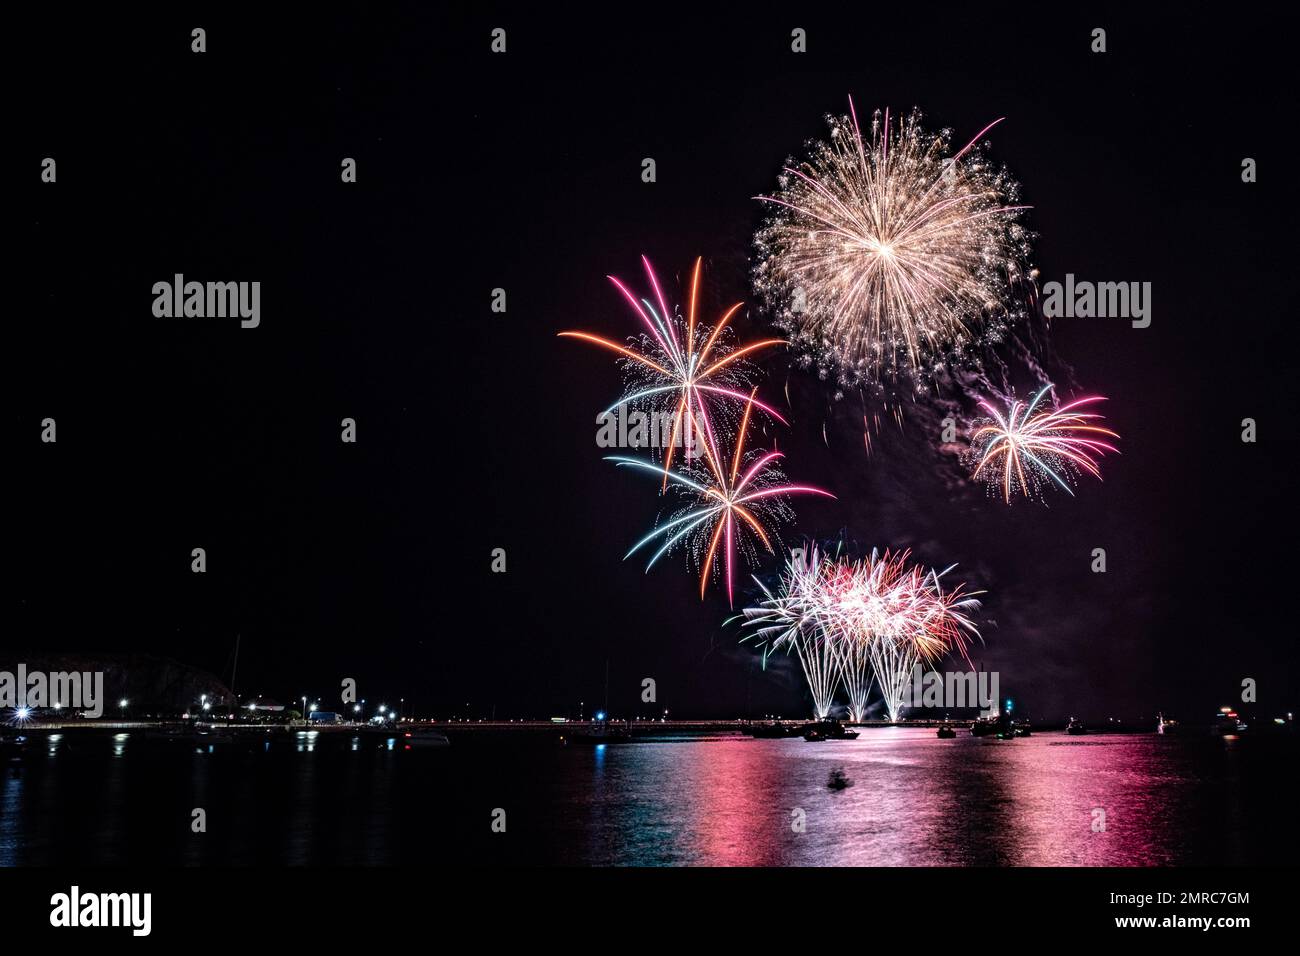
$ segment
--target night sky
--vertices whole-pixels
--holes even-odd
[[[1104,396],[1123,451],[1069,496],[1006,505],[966,482],[917,417],[862,444],[861,407],[774,354],[762,363],[761,394],[789,405],[790,428],[775,430],[790,476],[831,489],[837,501],[796,500],[784,544],[843,538],[856,548],[906,547],[988,593],[977,658],[1032,715],[1208,715],[1254,676],[1265,711],[1286,711],[1297,699],[1296,638],[1289,616],[1293,503],[1287,448],[1295,436],[1292,237],[1283,238],[1293,105],[1273,26],[1237,18],[1140,21],[1100,11],[1052,20],[941,15],[919,7],[897,19],[804,10],[721,19],[646,10],[636,20],[485,13],[453,22],[394,14],[350,22],[307,13],[290,25],[213,16],[72,22],[14,33],[46,70],[21,87],[7,161],[18,198],[7,346],[11,650],[146,652],[226,672],[236,633],[242,635],[239,692],[329,700],[346,676],[371,700],[404,697],[423,713],[545,717],[599,704],[608,660],[610,709],[621,715],[736,716],[806,713],[801,680],[784,661],[760,670],[716,586],[704,601],[680,552],[651,570],[621,557],[659,513],[655,482],[617,471],[595,444],[595,415],[620,395],[621,375],[608,354],[554,336],[574,327],[621,339],[635,327],[606,274],[638,281],[641,253],[655,263],[672,299],[697,255],[704,257],[703,313],[750,302],[751,239],[780,166],[854,97],[860,111],[913,108],[963,142],[998,116],[991,152],[1021,182],[1041,278],[1153,283],[1152,327],[1134,330],[1126,319],[1057,319],[1050,356],[1063,380]],[[193,279],[262,282],[262,324],[153,318],[151,286],[180,272]],[[737,323],[749,339],[771,328],[755,305]],[[508,29],[508,54],[487,52],[492,27]],[[809,53],[788,52],[794,26],[808,30]],[[58,159],[57,184],[38,181],[42,157]],[[638,703],[644,677],[657,680],[657,707]],[[1088,52],[1094,26],[1108,29],[1108,53]],[[207,29],[208,53],[190,53],[191,27]],[[339,441],[341,417],[357,419],[357,444]],[[340,183],[341,158],[357,159],[358,183]],[[208,573],[190,573],[191,548],[207,549]],[[1092,548],[1107,549],[1108,573],[1089,572]],[[1259,183],[1241,183],[1245,156],[1259,160]],[[58,444],[39,442],[44,417],[57,419]],[[1259,421],[1258,443],[1239,440],[1243,417]],[[489,572],[494,547],[507,549],[507,574]],[[495,287],[507,289],[508,312],[489,311]],[[640,181],[645,156],[656,158],[658,182]]]

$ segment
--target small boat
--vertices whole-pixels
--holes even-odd
[[[256,743],[259,736],[265,736],[265,734],[260,735],[253,731],[239,731],[226,727],[215,727],[192,734],[189,739],[200,744],[249,744]]]
[[[152,742],[162,741],[167,742],[189,742],[197,736],[197,732],[186,727],[164,727],[164,728],[144,730],[142,734],[144,740]]]
[[[608,658],[605,663],[605,706],[595,714],[586,728],[575,730],[568,738],[563,738],[566,743],[574,743],[584,745],[601,746],[607,744],[628,742],[631,738],[629,721],[614,723],[607,719],[608,709],[609,666]]]
[[[0,735],[0,754],[14,762],[21,758],[28,744],[27,737],[21,734],[13,735]]]
[[[450,746],[450,741],[445,735],[431,730],[417,730],[405,732],[398,742],[404,750],[444,748]]]
[[[937,737],[941,739],[951,739],[956,737],[956,730],[949,724],[944,724],[939,726],[937,733]]]
[[[1031,737],[1031,728],[1028,722],[1013,723],[1014,736],[1019,737]]]
[[[853,781],[847,777],[842,768],[833,768],[829,775],[827,784],[828,788],[835,790],[842,790],[853,786]]]
[[[581,730],[577,730],[568,738],[568,742],[587,745],[595,745],[626,742],[630,740],[630,728],[625,724],[612,724],[604,720],[592,721],[590,726]]]
[[[1235,712],[1219,714],[1211,726],[1211,733],[1217,735],[1235,736],[1247,729],[1247,725],[1241,720]]]
[[[806,741],[817,742],[828,740],[854,740],[859,736],[859,732],[846,728],[838,720],[824,720],[810,723],[801,728],[801,734]]]
[[[1005,725],[1004,720],[1000,715],[991,717],[981,717],[973,722],[970,729],[971,735],[977,737],[992,736],[1001,732]]]
[[[1067,725],[1066,732],[1070,735],[1081,735],[1086,734],[1086,729],[1082,721],[1075,717],[1071,717]]]

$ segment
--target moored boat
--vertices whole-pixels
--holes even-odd
[[[813,742],[818,742],[826,740],[854,740],[859,736],[859,732],[845,727],[838,720],[823,720],[810,723],[801,728],[800,732],[806,741]]]
[[[972,736],[979,737],[993,736],[1000,734],[1006,725],[1005,719],[1000,716],[980,717],[972,723],[970,730]]]
[[[398,742],[405,750],[443,748],[450,746],[450,741],[445,735],[431,730],[415,730],[405,732]]]
[[[586,728],[577,730],[567,738],[567,742],[588,745],[597,745],[611,743],[620,743],[630,741],[630,729],[626,724],[618,723],[611,723],[605,720],[595,720]]]
[[[22,756],[28,744],[27,737],[21,734],[12,735],[4,734],[0,736],[0,754],[15,761]]]

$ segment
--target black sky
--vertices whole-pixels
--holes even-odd
[[[613,13],[529,16],[498,10],[450,20],[399,12],[350,21],[314,14],[286,24],[213,15],[31,24],[19,34],[44,82],[23,84],[9,159],[20,199],[6,378],[10,381],[12,647],[160,653],[219,671],[242,633],[241,692],[326,698],[348,676],[371,698],[405,697],[431,712],[545,716],[599,701],[608,659],[612,708],[634,714],[642,678],[656,679],[660,705],[685,716],[804,712],[798,683],[786,667],[759,672],[716,588],[703,603],[680,554],[647,574],[621,555],[655,520],[654,484],[615,471],[595,445],[595,414],[619,395],[619,372],[607,356],[554,336],[576,326],[620,338],[633,328],[605,274],[635,278],[644,252],[675,289],[697,255],[704,256],[706,313],[751,295],[750,240],[779,167],[853,95],[860,109],[920,107],[930,125],[968,137],[1000,115],[992,152],[1022,183],[1042,278],[1153,283],[1153,326],[1139,331],[1120,319],[1058,320],[1051,347],[1082,388],[1104,394],[1124,451],[1074,497],[1007,507],[963,483],[927,434],[885,433],[866,456],[857,405],[772,357],[761,390],[775,400],[789,377],[792,427],[777,434],[792,476],[832,489],[836,502],[799,501],[785,540],[846,538],[860,547],[909,547],[988,592],[982,660],[1033,713],[1209,713],[1252,676],[1268,710],[1295,706],[1295,633],[1287,614],[1293,510],[1287,448],[1295,434],[1288,178],[1293,101],[1274,23],[1189,15],[1149,20],[1097,10],[1052,18],[808,10],[726,17],[647,10],[625,23]],[[150,286],[178,272],[198,280],[261,280],[263,324],[153,319]],[[40,158],[57,157],[58,184],[38,182]],[[492,27],[508,29],[508,54],[487,52]],[[358,159],[359,183],[338,182],[342,157]],[[58,419],[58,445],[38,442],[43,417]],[[739,325],[750,336],[768,327],[752,305]],[[190,53],[190,28],[207,28],[209,53]],[[191,548],[207,548],[209,573],[190,574]],[[809,53],[788,52],[793,26],[808,30]],[[1108,53],[1088,52],[1092,27],[1108,29]],[[358,420],[358,444],[338,441],[343,416]],[[1241,418],[1259,420],[1259,443],[1240,442]],[[1107,548],[1109,573],[1089,573],[1090,551]],[[507,548],[508,573],[489,573],[492,548]],[[1258,159],[1260,182],[1240,182],[1244,156]],[[489,312],[494,287],[507,289],[508,313]],[[658,182],[640,182],[644,156],[656,158]]]

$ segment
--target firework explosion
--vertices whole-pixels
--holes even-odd
[[[734,304],[711,329],[696,322],[701,263],[698,257],[694,266],[686,315],[669,313],[658,279],[647,257],[641,258],[658,307],[647,298],[638,300],[621,280],[608,276],[647,327],[629,347],[587,332],[562,332],[558,335],[591,342],[622,356],[628,387],[626,393],[602,414],[608,415],[620,406],[647,403],[671,416],[672,428],[663,464],[664,486],[668,485],[676,445],[680,442],[690,448],[699,440],[716,441],[717,426],[709,408],[729,405],[733,408],[748,402],[784,424],[784,419],[772,408],[748,394],[750,374],[745,359],[760,350],[784,343],[782,339],[768,339],[745,345],[733,342],[734,335],[727,324],[744,303]]]
[[[863,137],[851,99],[849,116],[829,117],[830,141],[811,143],[807,160],[784,168],[775,195],[755,197],[775,210],[756,236],[755,286],[803,356],[804,363],[851,386],[879,382],[882,377],[908,372],[919,385],[952,363],[974,364],[983,345],[997,340],[1009,325],[1025,317],[1010,293],[1024,278],[1031,237],[1019,224],[1018,185],[986,157],[982,138],[998,119],[951,156],[948,131],[926,133],[915,110],[891,128],[888,111],[874,114],[868,139]]]
[[[866,643],[876,681],[879,686],[890,721],[897,722],[901,716],[906,684],[917,663],[932,663],[955,648],[968,660],[966,633],[978,636],[978,631],[966,613],[979,607],[979,601],[972,595],[962,596],[962,585],[947,594],[943,591],[939,579],[950,570],[925,572],[917,567],[906,567],[907,552],[891,561],[888,554],[878,561],[873,553],[866,572],[868,593],[883,607],[867,620],[877,628],[856,637]],[[884,585],[883,590],[872,581],[871,564],[878,564],[884,571],[878,576]]]
[[[764,527],[792,517],[784,498],[794,494],[834,495],[813,486],[786,484],[776,464],[784,454],[774,450],[757,450],[746,455],[745,442],[755,400],[752,391],[746,402],[729,461],[723,457],[714,432],[706,428],[702,434],[703,464],[668,472],[653,462],[619,456],[608,457],[622,467],[631,467],[663,474],[666,484],[694,498],[691,504],[632,546],[625,558],[659,538],[662,542],[647,564],[647,572],[661,556],[684,543],[700,568],[700,591],[703,598],[711,572],[721,565],[729,602],[734,606],[733,582],[737,550],[742,550],[752,564],[758,553],[753,538],[774,555],[772,536]]]
[[[830,605],[825,599],[824,578],[827,565],[815,546],[806,551],[796,550],[787,563],[776,594],[755,578],[765,597],[760,606],[743,610],[745,626],[756,625],[755,630],[744,639],[751,637],[764,649],[764,665],[769,654],[781,650],[794,651],[801,665],[813,699],[815,719],[828,719],[834,702],[834,691],[840,675],[840,667],[831,630],[832,618],[827,612]]]
[[[834,636],[830,643],[836,657],[839,675],[848,697],[849,718],[856,722],[865,719],[868,701],[875,678],[870,654],[873,629],[865,626],[869,617],[879,618],[879,613],[871,608],[862,565],[841,561],[828,564],[823,573],[822,595],[829,632]]]
[[[607,415],[620,406],[646,403],[665,410],[672,424],[662,463],[621,456],[609,456],[618,466],[650,471],[662,476],[662,488],[689,496],[691,503],[632,546],[627,556],[654,543],[657,547],[646,568],[681,544],[691,555],[700,571],[701,598],[713,573],[724,577],[729,601],[733,601],[737,553],[753,561],[761,548],[775,554],[770,525],[793,518],[785,499],[794,494],[832,495],[815,487],[787,484],[776,466],[784,454],[745,448],[754,408],[784,423],[778,412],[757,398],[757,390],[750,386],[746,357],[784,341],[770,338],[750,344],[738,344],[728,324],[742,304],[732,305],[711,329],[696,321],[701,259],[695,260],[686,313],[670,312],[657,277],[647,257],[641,257],[655,300],[637,299],[619,279],[609,276],[647,328],[627,346],[586,332],[563,332],[559,335],[589,341],[620,355],[629,384],[624,395],[602,414]],[[688,450],[683,462],[674,470],[675,448],[680,441]],[[723,455],[723,443],[731,438],[731,454]]]
[[[1009,505],[1015,487],[1026,497],[1043,497],[1043,490],[1053,483],[1073,495],[1072,484],[1083,471],[1101,479],[1097,458],[1109,451],[1119,453],[1105,438],[1119,438],[1118,434],[1097,424],[1104,416],[1086,409],[1105,398],[1099,397],[1082,398],[1056,409],[1039,409],[1040,400],[1054,387],[1049,384],[1041,389],[1027,404],[1012,399],[1005,415],[987,401],[979,402],[991,417],[976,421],[968,458],[974,465],[973,478],[983,478],[992,492],[995,488]]]
[[[879,686],[891,722],[900,719],[907,680],[917,662],[932,662],[955,649],[967,658],[968,636],[980,636],[968,613],[979,607],[979,601],[960,586],[946,593],[939,581],[947,572],[926,571],[910,562],[910,553],[875,553],[859,562],[826,559],[813,548],[808,558],[796,554],[787,565],[777,596],[763,587],[765,601],[744,611],[747,625],[761,625],[754,634],[765,647],[765,654],[784,646],[796,650],[811,688],[818,720],[829,715],[836,683],[842,682],[848,694],[850,718],[857,722],[865,718],[871,686]]]

